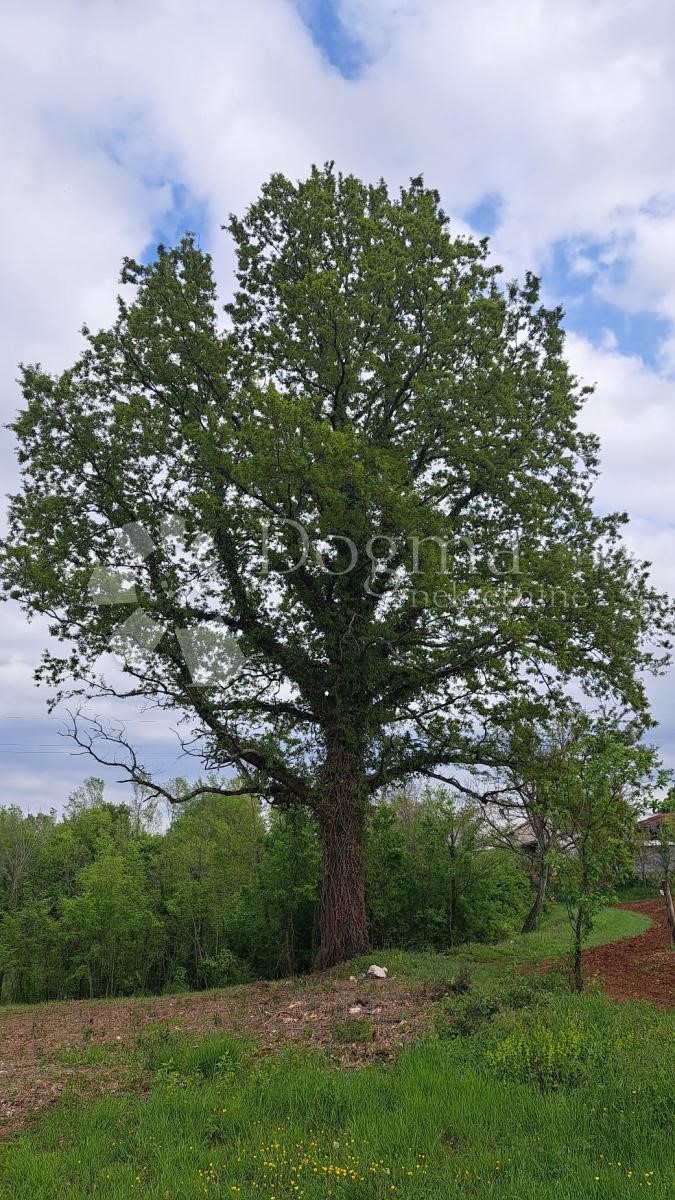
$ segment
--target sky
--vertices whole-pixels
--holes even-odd
[[[122,256],[149,256],[158,241],[173,242],[188,227],[212,253],[224,303],[231,287],[232,251],[221,225],[231,212],[241,212],[273,170],[298,178],[326,159],[369,180],[384,178],[394,188],[420,173],[438,190],[456,233],[490,234],[492,253],[510,279],[530,268],[542,277],[546,302],[564,305],[568,357],[577,375],[597,387],[582,419],[602,439],[602,473],[595,493],[598,510],[624,509],[631,517],[626,537],[635,552],[651,561],[654,583],[675,593],[675,123],[675,7],[658,0],[369,0],[61,0],[4,0],[0,70],[0,420],[10,421],[20,405],[16,363],[39,361],[52,372],[68,366],[81,348],[80,324],[103,325],[112,319]],[[32,676],[47,634],[39,619],[29,625],[18,608],[3,604],[0,608],[0,800],[33,811],[55,807],[90,773],[103,773],[111,796],[121,798],[125,789],[74,751]],[[130,718],[149,766],[166,777],[184,770],[166,724],[147,712]],[[675,766],[675,675],[650,684],[658,740],[668,765]],[[0,431],[2,495],[17,486],[12,434]]]

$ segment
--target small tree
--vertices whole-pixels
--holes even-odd
[[[106,803],[104,782],[100,777],[90,776],[69,795],[65,808],[65,814],[69,817],[75,817],[87,810],[100,808]]]
[[[537,926],[543,912],[552,861],[555,856],[559,835],[556,810],[556,789],[564,763],[564,749],[567,736],[565,723],[560,715],[558,720],[516,722],[509,733],[504,752],[508,762],[494,777],[493,786],[483,794],[485,819],[497,844],[507,847],[518,859],[530,878],[534,895],[522,926],[522,933],[532,932]]]
[[[23,883],[40,848],[44,837],[45,827],[45,819],[40,816],[35,817],[23,814],[17,806],[0,808],[0,914],[5,908],[11,911],[17,908],[20,900]]]
[[[570,737],[565,754],[565,768],[556,787],[556,817],[560,832],[560,847],[557,853],[557,884],[568,911],[572,932],[573,981],[576,991],[583,991],[582,951],[584,942],[593,931],[598,913],[611,896],[614,885],[630,874],[633,867],[635,820],[643,783],[654,773],[656,756],[651,748],[630,742],[616,730],[588,727]]]
[[[383,182],[370,187],[327,166],[297,184],[275,174],[243,218],[228,222],[237,255],[237,290],[221,327],[210,258],[189,237],[148,264],[125,260],[117,321],[107,330],[85,331],[86,346],[74,366],[54,379],[36,365],[22,371],[25,408],[14,424],[24,479],[10,506],[10,533],[0,560],[6,590],[31,612],[47,613],[63,649],[47,655],[38,677],[81,697],[144,698],[186,716],[190,749],[221,774],[221,789],[257,793],[278,806],[305,806],[317,822],[324,854],[318,965],[324,968],[368,948],[364,885],[364,832],[369,801],[385,787],[414,775],[452,783],[455,766],[492,761],[503,704],[575,682],[643,707],[642,671],[656,666],[671,612],[620,542],[621,515],[596,516],[591,491],[598,460],[597,441],[579,429],[577,416],[587,394],[565,362],[561,310],[543,307],[535,277],[501,287],[484,243],[451,236],[437,193],[416,178],[393,199]],[[148,775],[125,733],[75,716],[74,734],[93,755],[147,787]],[[125,675],[102,679],[99,659],[117,645]],[[156,793],[176,798],[155,779]],[[125,622],[123,604],[137,606]]]
[[[160,809],[160,798],[152,788],[139,781],[133,781],[132,786],[132,795],[127,803],[129,808],[131,829],[134,835],[138,836],[142,833],[156,833],[161,830],[162,822],[162,815]]]

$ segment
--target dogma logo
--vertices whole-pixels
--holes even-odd
[[[126,663],[132,655],[147,655],[157,650],[168,627],[143,610],[133,577],[143,563],[160,548],[163,556],[170,555],[176,544],[185,534],[185,522],[177,516],[164,518],[160,526],[159,548],[155,545],[147,530],[139,523],[129,523],[116,531],[118,558],[127,560],[120,565],[109,567],[100,564],[93,570],[87,590],[93,603],[99,605],[131,606],[133,611],[115,631],[109,649]],[[174,628],[175,635],[193,684],[215,687],[222,686],[240,673],[246,661],[237,644],[221,623],[201,621],[187,628]],[[199,559],[203,564],[212,548],[211,540],[203,537],[199,539]]]

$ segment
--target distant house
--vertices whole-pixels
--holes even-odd
[[[659,834],[666,820],[675,822],[675,813],[655,813],[637,821],[636,825],[639,835],[639,847],[636,857],[636,873],[644,882],[648,878],[662,874],[663,868],[663,850]],[[675,842],[671,838],[670,853],[670,870],[675,869]]]
[[[636,821],[636,829],[651,832],[653,831],[654,837],[658,833],[659,827],[667,820],[675,821],[675,813],[656,813]]]
[[[644,883],[648,878],[660,874],[662,870],[662,853],[659,832],[665,821],[669,819],[675,821],[675,813],[655,813],[636,821],[639,845],[635,862],[635,872]],[[537,840],[531,824],[528,819],[511,828],[510,835],[512,845],[519,847],[527,853],[534,854],[537,849]],[[675,870],[675,841],[671,846],[671,870]]]
[[[535,854],[539,847],[536,833],[530,821],[525,820],[510,829],[509,836],[511,844],[514,848],[523,850],[529,854]],[[570,847],[572,843],[569,838],[563,837],[557,839],[559,845],[564,849]],[[552,840],[549,836],[549,841]]]
[[[516,845],[527,851],[534,852],[537,848],[537,840],[531,824],[529,820],[524,820],[523,822],[514,827],[511,831],[511,838]]]

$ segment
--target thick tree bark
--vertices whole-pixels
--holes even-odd
[[[320,943],[315,965],[316,970],[326,969],[370,949],[365,904],[365,874],[364,835],[366,804],[363,797],[362,776],[350,753],[337,749],[329,754],[326,765],[323,806],[319,818],[323,855],[323,875],[320,912]]]
[[[364,816],[357,806],[346,799],[321,820],[320,828],[323,851],[323,875],[320,914],[320,943],[315,965],[317,970],[327,968],[369,950],[369,943],[365,903],[365,868],[363,838]]]
[[[543,909],[546,893],[549,871],[547,863],[542,863],[537,877],[534,901],[524,921],[521,932],[526,933],[532,932],[536,928]]]

